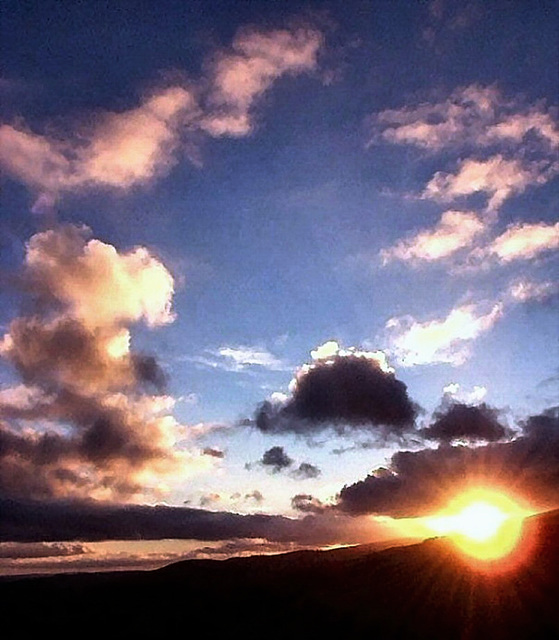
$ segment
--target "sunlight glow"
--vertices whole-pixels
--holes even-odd
[[[446,509],[437,516],[425,519],[425,523],[430,529],[438,534],[450,537],[454,544],[460,551],[476,560],[487,562],[497,561],[506,557],[514,551],[522,538],[523,519],[531,513],[505,494],[482,488],[468,490],[454,498]]]

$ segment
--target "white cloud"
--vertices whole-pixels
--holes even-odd
[[[423,199],[431,199],[444,202],[451,202],[458,198],[482,192],[488,194],[487,212],[496,212],[507,198],[514,194],[522,193],[528,186],[547,182],[559,169],[559,165],[537,162],[522,162],[516,159],[510,160],[498,154],[488,159],[480,161],[471,159],[462,160],[456,174],[437,172],[426,186],[422,194]]]
[[[482,401],[487,394],[487,388],[481,385],[475,385],[471,391],[467,391],[461,388],[461,385],[457,383],[450,383],[443,388],[443,395],[454,400],[468,404],[476,404]]]
[[[508,298],[513,302],[519,302],[521,303],[533,301],[542,302],[550,298],[559,293],[559,283],[550,281],[536,282],[525,278],[521,278],[512,282],[509,286],[507,292]]]
[[[36,234],[28,242],[25,261],[26,277],[32,280],[35,288],[48,293],[49,297],[66,305],[70,314],[88,327],[116,326],[123,322],[134,322],[143,319],[150,327],[173,322],[174,316],[171,311],[174,283],[173,277],[162,263],[144,247],[138,247],[128,252],[119,253],[115,247],[95,239],[88,240],[89,229],[69,226]]]
[[[503,313],[503,303],[497,303],[486,313],[481,312],[478,306],[473,304],[464,305],[454,309],[444,318],[421,322],[410,316],[391,318],[386,324],[390,345],[390,350],[397,358],[402,366],[410,366],[439,363],[447,363],[457,366],[462,364],[469,358],[471,343],[482,334],[490,330]]]
[[[505,263],[517,260],[527,260],[532,259],[545,252],[559,249],[559,222],[555,224],[547,224],[542,222],[533,224],[527,223],[518,223],[509,226],[504,233],[497,237],[486,250],[489,254],[497,256],[500,261]]]
[[[388,373],[394,373],[394,369],[389,365],[386,354],[382,351],[370,351],[362,350],[356,347],[342,348],[336,340],[329,340],[310,352],[313,363],[317,362],[323,364],[334,361],[335,358],[353,356],[369,359],[375,361],[383,372]],[[305,374],[315,364],[311,364],[303,366]]]
[[[215,355],[219,356],[226,361],[236,369],[242,369],[252,366],[257,366],[273,370],[281,370],[285,368],[285,364],[266,349],[252,346],[239,346],[237,347],[225,346],[218,349]]]
[[[535,135],[540,142],[540,152],[545,153],[559,145],[559,129],[553,112],[542,103],[525,107],[519,98],[507,99],[496,86],[483,86],[476,84],[455,89],[446,99],[439,102],[425,102],[418,105],[382,111],[371,118],[371,124],[375,135],[373,142],[379,137],[391,143],[410,145],[433,151],[453,146],[470,145],[484,146],[498,144],[521,143],[529,133]]]
[[[0,124],[0,165],[9,174],[38,192],[45,203],[65,192],[96,188],[125,190],[144,184],[165,173],[176,163],[179,151],[187,152],[194,143],[188,139],[193,131],[202,131],[214,137],[248,135],[252,130],[252,110],[257,100],[280,76],[304,73],[316,69],[318,52],[323,43],[322,33],[310,28],[262,31],[244,29],[237,32],[230,50],[217,52],[205,66],[208,75],[196,83],[168,86],[150,94],[137,107],[121,112],[104,112],[91,115],[92,124],[86,127],[71,128],[56,136],[36,133],[21,125]]]
[[[471,212],[450,210],[443,213],[439,222],[434,228],[422,231],[408,239],[402,240],[392,247],[385,249],[380,252],[381,259],[384,265],[393,260],[400,260],[413,263],[435,261],[449,257],[461,249],[470,245],[476,237],[480,235],[485,229],[485,224],[475,213]]]
[[[285,74],[293,75],[315,69],[317,65],[317,54],[323,42],[322,34],[314,29],[300,28],[293,30],[275,30],[264,33],[251,29],[241,29],[234,38],[231,50],[219,53],[210,67],[209,113],[202,118],[201,127],[213,136],[242,136],[250,133],[252,126],[250,111],[256,99],[269,89],[273,82]]]

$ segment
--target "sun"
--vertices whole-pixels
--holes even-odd
[[[495,563],[510,556],[517,548],[522,538],[523,520],[530,512],[513,499],[504,493],[484,488],[475,488],[466,491],[458,495],[451,501],[446,509],[434,517],[426,518],[425,523],[430,529],[438,534],[449,537],[461,552],[475,561],[490,563]]]

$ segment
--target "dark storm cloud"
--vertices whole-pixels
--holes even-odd
[[[327,360],[319,360],[299,373],[291,396],[283,403],[264,401],[255,412],[255,427],[266,433],[292,432],[302,434],[310,434],[332,426],[341,434],[351,428],[373,429],[382,434],[403,435],[412,428],[418,410],[408,395],[406,385],[395,377],[393,373],[383,369],[377,360],[359,355],[337,355]]]
[[[454,440],[462,440],[473,441],[484,440],[489,442],[500,440],[509,435],[508,431],[499,421],[497,411],[484,403],[477,406],[472,406],[461,403],[454,403],[442,411],[435,413],[435,419],[433,423],[421,432],[424,437],[442,442],[450,442]]]
[[[271,468],[275,472],[279,472],[293,464],[293,460],[288,456],[283,447],[279,446],[274,446],[265,452],[260,462],[263,466]]]
[[[29,501],[0,498],[0,542],[27,542],[129,540],[187,539],[206,540],[223,540],[245,538],[261,538],[273,542],[286,542],[290,541],[312,544],[324,544],[356,538],[355,527],[348,529],[345,519],[319,519],[313,516],[309,516],[299,521],[280,516],[261,515],[242,515],[226,512],[214,512],[197,509],[181,507],[134,505],[111,505],[106,503],[57,501]]]
[[[375,513],[392,515],[398,517],[409,517],[429,514],[445,505],[450,492],[472,483],[486,484],[512,491],[526,498],[536,508],[551,508],[559,505],[559,408],[555,407],[528,419],[523,426],[523,434],[513,440],[505,442],[494,442],[481,446],[451,446],[445,443],[434,449],[425,449],[417,451],[400,451],[393,455],[388,468],[375,471],[363,480],[343,488],[339,495],[338,506],[342,511],[355,514]]]

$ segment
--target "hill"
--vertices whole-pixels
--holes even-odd
[[[8,617],[16,622],[13,638],[54,631],[60,638],[85,632],[120,637],[161,637],[192,634],[204,638],[215,638],[222,634],[232,638],[257,635],[268,638],[318,636],[328,633],[345,637],[468,639],[551,638],[559,635],[559,510],[527,519],[526,528],[536,541],[526,562],[508,573],[490,574],[476,571],[461,558],[446,539],[431,539],[421,543],[378,551],[368,546],[327,551],[303,551],[274,556],[258,556],[225,560],[188,560],[151,572],[68,575],[0,582],[0,598]]]

